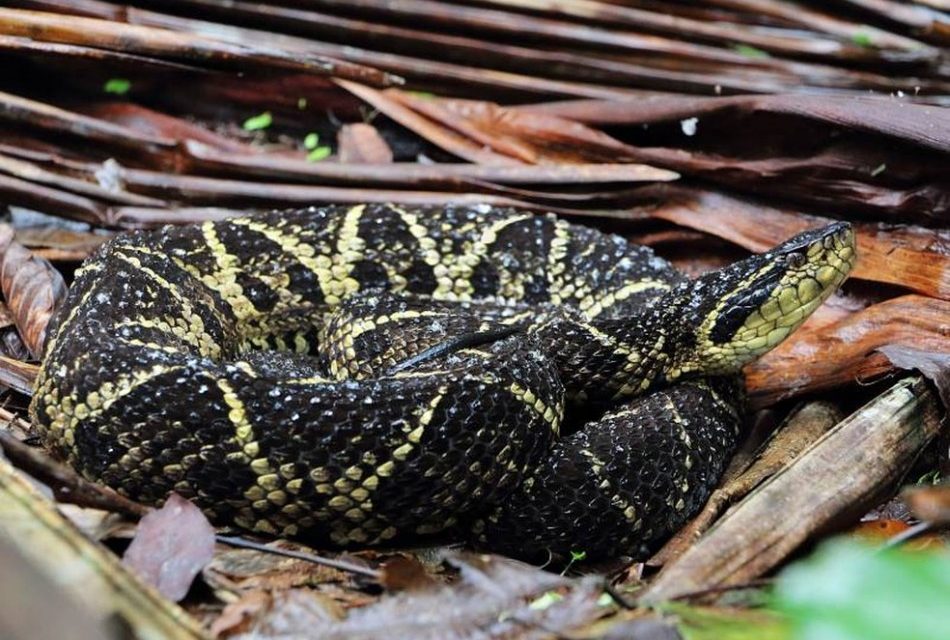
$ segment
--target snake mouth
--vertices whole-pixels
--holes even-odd
[[[708,365],[704,369],[708,372],[733,371],[778,345],[806,320],[809,315],[839,288],[853,267],[857,258],[854,233],[849,223],[839,222],[794,237],[770,251],[740,263],[720,277],[733,283],[705,319],[699,331],[697,345]]]

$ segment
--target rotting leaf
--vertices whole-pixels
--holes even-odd
[[[312,586],[334,582],[352,586],[354,576],[341,570],[300,559],[292,558],[250,549],[229,549],[216,554],[213,560],[204,568],[202,573],[206,582],[216,589],[226,589],[231,591],[284,590],[292,588]],[[299,546],[281,541],[280,548],[297,550]]]
[[[272,597],[269,592],[262,590],[253,590],[242,595],[237,601],[229,603],[220,614],[212,623],[209,630],[212,636],[217,638],[229,636],[249,631],[255,622],[272,603]]]
[[[891,371],[894,367],[919,369],[934,380],[946,379],[946,363],[950,356],[947,352],[946,318],[950,316],[950,302],[916,295],[909,295],[887,300],[850,315],[833,324],[812,329],[808,322],[786,341],[745,369],[753,405],[763,406],[804,393],[846,385],[857,379],[866,379]]]
[[[739,245],[751,251],[765,251],[797,233],[829,224],[833,219],[805,214],[794,210],[777,208],[766,203],[709,191],[681,187],[677,185],[653,185],[643,191],[654,193],[659,205],[649,213],[654,217],[709,233]],[[855,224],[858,260],[850,277],[902,286],[932,296],[950,300],[950,253],[946,249],[950,236],[944,231],[910,226],[885,228],[879,225]]]
[[[341,163],[385,164],[393,163],[393,152],[374,126],[364,123],[345,124],[338,132],[338,153]]]
[[[942,352],[917,348],[908,344],[887,344],[876,349],[881,353],[896,367],[909,370],[917,370],[934,383],[945,407],[950,409],[950,345],[946,346],[948,351]]]
[[[17,230],[16,235],[17,240],[36,254],[50,260],[64,260],[79,261],[85,259],[103,243],[108,240],[109,236],[65,229],[46,227],[26,227]]]
[[[451,555],[448,559],[460,569],[461,579],[456,584],[418,591],[407,591],[385,596],[375,604],[352,610],[345,619],[335,620],[323,606],[313,607],[308,599],[305,607],[289,598],[292,591],[277,597],[269,614],[256,625],[254,631],[242,637],[259,640],[280,637],[306,636],[330,639],[411,638],[417,639],[434,638],[449,640],[457,638],[548,638],[586,624],[603,614],[598,602],[601,593],[600,579],[569,580],[520,563],[495,556]],[[557,592],[562,598],[548,597],[545,607],[530,606],[548,592]]]
[[[435,585],[435,581],[428,573],[425,566],[418,560],[410,556],[404,555],[397,555],[383,563],[381,570],[381,585],[390,591],[427,589]]]
[[[21,337],[34,358],[41,357],[46,337],[46,331],[50,318],[62,303],[68,289],[61,275],[48,261],[35,255],[15,240],[13,228],[8,225],[0,225],[0,285]]]
[[[392,89],[384,92],[417,112],[449,128],[465,135],[476,143],[490,147],[497,152],[530,164],[555,163],[616,162],[633,161],[637,156],[630,147],[603,132],[574,121],[547,114],[517,110],[486,101],[436,98],[421,100],[403,91]]]
[[[162,508],[145,515],[139,523],[135,537],[123,556],[123,563],[170,600],[177,602],[186,595],[195,577],[213,559],[215,543],[215,531],[206,518],[196,506],[173,492],[168,498]]]
[[[360,84],[341,80],[335,81],[350,92],[367,102],[374,108],[431,143],[461,158],[477,164],[492,165],[518,165],[524,163],[504,154],[498,153],[472,140],[461,133],[421,115],[405,105],[388,92],[382,92]]]
[[[39,369],[38,365],[22,361],[2,355],[0,355],[0,384],[4,385],[17,391],[27,396],[32,395],[33,385],[38,374]]]
[[[910,487],[904,490],[902,497],[915,516],[924,521],[940,525],[950,524],[950,484],[943,483],[935,485]]]

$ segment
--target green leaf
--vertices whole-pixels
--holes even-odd
[[[778,581],[774,606],[788,615],[798,638],[805,640],[927,640],[946,636],[950,625],[950,554],[889,550],[883,551],[853,542],[836,541],[823,546],[808,560],[794,565],[781,574]]]
[[[571,562],[580,562],[586,559],[587,555],[585,550],[575,551],[570,551],[571,558]]]
[[[310,162],[318,162],[328,157],[331,153],[331,148],[327,146],[321,146],[313,149],[307,156],[307,160]]]
[[[733,48],[737,53],[750,58],[756,58],[761,59],[770,57],[767,52],[752,46],[744,44],[736,44]]]
[[[312,132],[307,134],[303,142],[305,148],[309,150],[313,150],[317,148],[320,139],[317,133]]]
[[[119,95],[125,95],[131,88],[132,84],[130,80],[123,78],[110,78],[103,86],[104,92]]]
[[[308,100],[304,97],[300,97],[297,101],[297,108],[300,110],[306,109],[308,105]]]
[[[242,125],[244,130],[251,131],[263,130],[269,127],[273,123],[272,115],[268,110],[262,113],[247,119]]]
[[[861,30],[854,33],[851,38],[853,43],[859,46],[864,47],[870,47],[874,46],[871,34],[869,32]]]

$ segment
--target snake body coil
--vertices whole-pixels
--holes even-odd
[[[704,501],[722,471],[738,435],[743,401],[736,375],[742,365],[780,342],[843,281],[854,260],[853,235],[845,223],[803,234],[770,251],[690,282],[646,248],[552,217],[486,207],[408,208],[368,205],[306,209],[119,236],[84,264],[52,331],[30,411],[50,447],[80,471],[138,500],[155,503],[174,491],[194,501],[214,519],[266,534],[359,546],[464,527],[488,547],[524,556],[584,549],[591,557],[621,553],[643,554],[675,529]]]

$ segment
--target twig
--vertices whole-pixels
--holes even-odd
[[[238,548],[249,549],[305,561],[359,575],[378,581],[382,580],[382,572],[372,569],[342,560],[329,558],[307,553],[282,549],[251,541],[238,537],[217,535],[216,540],[220,543]]]
[[[0,447],[14,466],[47,485],[51,488],[57,501],[121,514],[136,519],[146,514],[150,509],[123,496],[107,488],[84,479],[71,469],[54,461],[44,454],[21,442],[4,428],[0,428]]]

